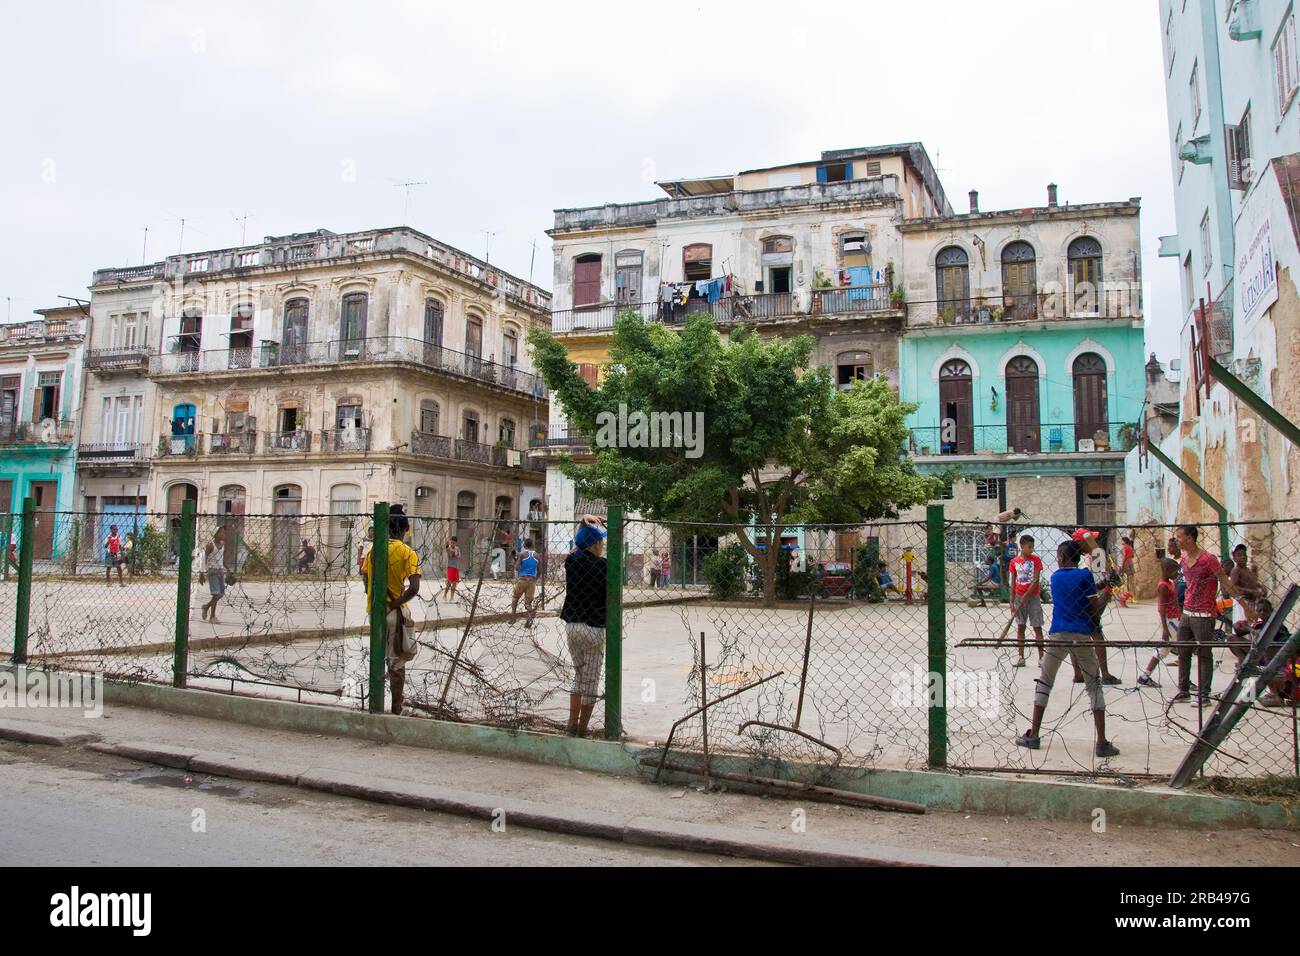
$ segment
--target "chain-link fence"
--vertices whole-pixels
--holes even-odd
[[[1222,694],[1227,691],[1272,605],[1292,582],[1300,581],[1300,528],[1295,521],[1197,525],[1198,547],[1223,562],[1223,570],[1247,597],[1231,601],[1215,580],[1203,594],[1211,613],[1181,649],[1176,641],[1180,622],[1190,631],[1195,612],[1183,606],[1187,587],[1174,525],[1106,526],[1051,525],[1027,520],[1014,525],[949,522],[945,529],[945,550],[950,569],[945,621],[950,650],[949,675],[984,674],[997,692],[997,708],[951,707],[948,712],[949,765],[959,768],[1037,773],[1168,777],[1188,750]],[[1265,692],[1206,766],[1205,773],[1233,777],[1300,776],[1300,728],[1297,724],[1297,683],[1294,663],[1286,676]],[[1054,593],[1060,544],[1082,538],[1083,529],[1095,535],[1081,542],[1079,567],[1091,572],[1097,590],[1110,593],[1109,603],[1084,640],[1058,635],[1079,633],[1071,609]],[[1099,758],[1092,694],[1101,692],[1106,733],[1119,755]],[[1036,698],[1045,705],[1035,750],[1016,742],[1032,727]],[[1040,662],[1054,647],[1062,658],[1048,692]],[[1094,688],[1071,650],[1096,661],[1100,688]],[[1041,563],[1041,594],[1031,594],[1034,560],[1017,558],[1030,548]],[[1294,633],[1300,618],[1293,610],[1283,627]]]
[[[392,705],[395,675],[404,713],[514,728],[591,733],[608,730],[657,749],[665,764],[700,768],[702,753],[731,753],[755,769],[810,780],[838,770],[945,765],[958,770],[1167,778],[1234,677],[1269,607],[1300,574],[1300,521],[1200,526],[1199,543],[1214,556],[1245,546],[1224,568],[1248,600],[1219,603],[1193,646],[1173,644],[1183,575],[1163,564],[1176,548],[1173,526],[1094,527],[1079,562],[1112,598],[1085,638],[1056,636],[1058,546],[1078,536],[1074,524],[888,521],[855,526],[771,528],[611,520],[609,540],[596,519],[566,522],[411,516],[395,529],[410,556],[389,544],[389,598],[398,601],[417,568],[422,581],[408,602],[410,647],[387,647],[385,700],[372,701],[374,634],[362,570],[375,538],[372,515],[108,515],[40,512],[31,517],[29,547],[21,548],[23,517],[0,529],[12,558],[0,580],[4,657],[16,655],[19,634],[29,665],[228,692],[376,710]],[[1297,673],[1291,662],[1208,762],[1205,773],[1231,777],[1300,776]],[[1097,694],[1105,707],[1105,737],[1120,753],[1098,755]],[[1095,684],[1084,666],[1076,677],[1071,649],[1099,662]],[[1049,693],[1040,662],[1040,653],[1060,658]],[[27,629],[15,626],[26,581]],[[1033,728],[1035,701],[1044,705],[1035,740],[1023,740]],[[1284,626],[1300,627],[1294,608]]]
[[[665,766],[699,765],[690,758],[707,750],[748,755],[754,768],[817,778],[832,768],[924,765],[928,753],[926,683],[929,672],[925,524],[892,522],[863,526],[789,528],[675,525],[627,521],[626,593],[656,596],[656,601],[624,610],[625,730],[666,750]]]

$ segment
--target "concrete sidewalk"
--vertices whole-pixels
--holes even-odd
[[[1212,832],[1112,825],[1106,833],[1092,832],[1092,819],[1043,821],[935,812],[920,817],[790,799],[766,798],[726,792],[705,793],[695,787],[657,785],[632,779],[483,756],[273,730],[114,704],[98,721],[82,717],[79,711],[9,709],[0,714],[0,737],[38,743],[82,746],[199,773],[290,784],[352,797],[490,820],[501,811],[514,825],[640,844],[792,863],[868,865],[1005,865],[1055,863],[1082,865],[1205,865],[1229,858],[1269,865],[1297,865],[1300,855],[1295,833],[1252,830]]]

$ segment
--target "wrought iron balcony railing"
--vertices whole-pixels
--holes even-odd
[[[1127,451],[1132,447],[1131,424],[1122,422],[1077,425],[1073,423],[974,425],[920,427],[911,429],[908,452],[922,457],[935,455],[1032,454]]]

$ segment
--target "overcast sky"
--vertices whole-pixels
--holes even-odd
[[[1177,264],[1156,257],[1157,236],[1175,230],[1157,4],[1152,0],[911,0],[905,3],[657,3],[333,2],[58,2],[7,6],[1,44],[0,291],[16,320],[64,295],[84,296],[93,269],[162,258],[183,251],[217,248],[317,227],[344,231],[399,224],[404,216],[404,180],[429,183],[410,191],[408,224],[482,257],[527,279],[536,241],[532,279],[549,289],[552,208],[655,198],[653,180],[720,173],[813,158],[823,149],[921,140],[958,212],[975,186],[985,210],[1044,204],[1046,183],[1059,182],[1062,201],[1080,203],[1141,197],[1148,346],[1165,358],[1177,351]]]

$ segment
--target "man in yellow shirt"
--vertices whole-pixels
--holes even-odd
[[[391,690],[391,707],[394,714],[400,715],[402,708],[406,664],[415,657],[417,646],[411,616],[405,605],[418,595],[421,577],[418,555],[403,540],[409,530],[409,523],[400,504],[390,510],[386,590],[387,634],[385,659]],[[361,573],[366,586],[366,601],[367,613],[371,608],[372,583],[371,579],[372,551],[366,553],[361,562]]]

